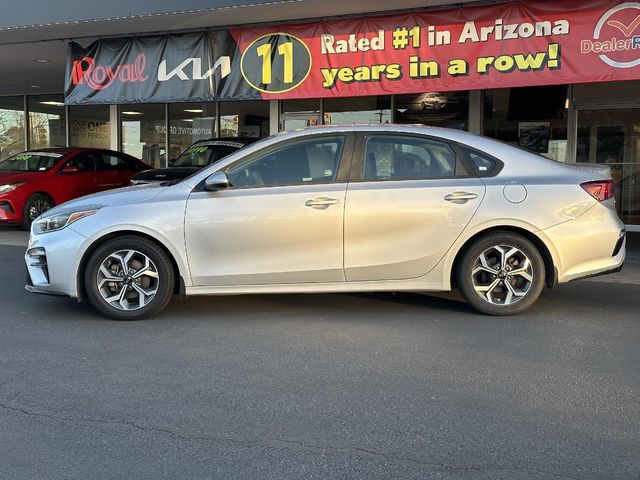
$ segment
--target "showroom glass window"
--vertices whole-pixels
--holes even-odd
[[[465,130],[468,130],[469,100],[469,91],[457,91],[455,92],[428,92],[395,96],[395,123],[404,124],[420,124]]]
[[[366,138],[364,155],[363,180],[397,180],[453,177],[456,173],[456,155],[449,145],[443,142],[415,137],[392,135],[374,135]]]
[[[232,166],[227,172],[231,186],[240,188],[285,185],[297,185],[334,182],[336,178],[345,138],[344,136],[323,136],[308,140],[297,140],[285,146],[271,151],[247,162]]]
[[[29,148],[32,149],[50,147],[62,147],[66,146],[66,121],[65,114],[64,99],[62,95],[45,95],[41,96],[28,96],[29,128]]]
[[[361,123],[373,124],[378,123],[382,124],[391,122],[391,96],[370,96],[366,97],[336,98],[324,99],[324,124],[338,124]]]
[[[568,116],[567,85],[557,85],[555,86],[527,87],[491,90],[485,91],[484,108],[484,135],[489,137],[494,138],[561,162],[567,161],[567,122]]]
[[[238,137],[261,138],[268,136],[270,132],[269,119],[269,101],[233,101],[231,102],[220,102],[220,137]]]
[[[216,104],[212,102],[201,102],[199,103],[181,103],[169,104],[169,129],[170,133],[169,138],[170,143],[169,148],[169,160],[174,160],[191,145],[198,140],[210,139],[215,137],[216,113]]]
[[[160,168],[166,166],[166,145],[165,104],[137,104],[135,105],[124,105],[120,107],[120,112],[122,139],[122,151],[142,160],[155,168]]]
[[[15,154],[25,150],[24,140],[25,134],[24,96],[15,96],[13,97],[0,97],[0,160],[3,160]]]
[[[321,124],[320,114],[321,110],[321,99],[295,99],[281,101],[280,131],[287,131],[319,125]]]
[[[626,81],[598,84],[582,84],[574,86],[574,100],[577,112],[577,129],[576,162],[602,164],[610,168],[614,184],[614,191],[616,208],[623,222],[628,225],[640,225],[640,107],[637,100],[640,89],[640,81]]]
[[[70,146],[75,147],[104,148],[110,149],[110,114],[108,105],[84,105],[80,106],[69,106]]]

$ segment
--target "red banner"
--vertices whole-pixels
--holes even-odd
[[[343,20],[284,26],[236,29],[231,31],[241,54],[240,68],[244,80],[267,99],[334,97],[459,90],[640,79],[640,2],[616,2],[596,0],[528,1]]]

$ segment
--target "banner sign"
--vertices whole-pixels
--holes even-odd
[[[269,27],[244,28],[195,34],[143,37],[127,40],[98,40],[85,49],[72,42],[67,63],[66,103],[119,103],[339,97],[476,89],[640,79],[640,2],[613,3],[605,0],[554,0],[512,2],[371,17]]]
[[[240,58],[235,41],[227,30],[189,34],[99,40],[84,48],[76,43],[70,43],[66,69],[65,104],[100,104],[203,101],[221,98],[244,100],[261,99],[260,93],[249,86],[242,77],[239,69],[231,63]]]

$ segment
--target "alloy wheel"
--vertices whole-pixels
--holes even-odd
[[[103,300],[117,310],[130,311],[141,309],[150,303],[157,294],[159,286],[159,275],[157,267],[149,257],[136,250],[130,249],[126,250],[120,250],[110,254],[101,262],[96,278],[98,290]]]
[[[529,293],[534,281],[534,272],[532,263],[525,253],[517,247],[506,245],[494,245],[483,251],[477,258],[474,263],[471,274],[473,287],[478,295],[484,300],[495,305],[510,305],[519,301]]]
[[[37,199],[30,205],[29,210],[29,217],[31,221],[33,221],[42,214],[48,210],[52,208],[52,204],[48,201],[43,199]]]

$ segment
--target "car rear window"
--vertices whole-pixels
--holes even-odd
[[[500,164],[493,158],[480,152],[464,148],[465,152],[476,175],[481,176],[491,176],[497,173]]]
[[[29,171],[33,172],[38,171],[46,171],[52,168],[64,154],[55,152],[23,152],[0,162],[0,171]]]

